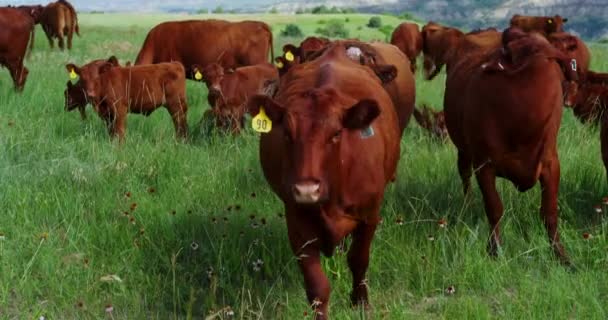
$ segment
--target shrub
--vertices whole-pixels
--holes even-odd
[[[349,34],[348,30],[345,26],[343,21],[335,19],[331,19],[333,20],[329,20],[324,28],[318,28],[315,32],[319,34],[324,36],[329,37],[348,38]]]
[[[382,26],[382,22],[380,17],[378,16],[373,16],[375,17],[371,17],[367,25],[370,28],[379,28]]]
[[[286,37],[302,37],[303,35],[302,31],[301,30],[298,25],[293,24],[290,24],[286,25],[285,29],[281,31],[281,36]]]
[[[213,9],[212,13],[216,14],[220,14],[224,13],[224,10],[222,6],[220,6],[216,7],[215,9]]]
[[[274,7],[268,12],[271,14],[276,14],[278,13],[278,9],[275,7]]]

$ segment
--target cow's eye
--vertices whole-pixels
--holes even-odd
[[[338,143],[340,139],[342,131],[343,130],[337,130],[332,136],[330,142],[334,144]]]

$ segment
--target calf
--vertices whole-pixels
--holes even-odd
[[[203,80],[208,88],[208,101],[216,120],[217,126],[236,133],[240,132],[246,109],[246,105],[248,98],[256,94],[261,93],[268,81],[277,80],[279,76],[277,70],[273,65],[266,63],[237,68],[230,72],[226,72],[220,64],[214,63],[202,68],[196,65],[191,68],[196,72],[202,72]]]
[[[353,276],[351,299],[353,304],[367,304],[368,295],[365,277],[368,265],[371,242],[380,219],[379,214],[385,188],[394,176],[399,156],[400,130],[394,106],[377,75],[369,68],[348,57],[344,45],[337,43],[324,52],[320,57],[308,63],[294,66],[283,79],[274,98],[263,95],[254,96],[248,103],[251,115],[260,115],[262,108],[272,123],[271,132],[261,135],[260,158],[264,174],[271,187],[284,204],[290,243],[304,276],[307,297],[316,312],[316,319],[326,319],[330,293],[330,284],[323,272],[320,257],[322,253],[327,256],[333,255],[336,245],[345,237],[352,233],[352,242],[348,255],[348,264]],[[395,74],[390,72],[382,77],[387,80]]]
[[[80,113],[82,120],[87,120],[85,108],[89,101],[84,87],[81,81],[77,81],[74,85],[72,81],[68,80],[66,84],[66,89],[64,90],[65,106],[65,110],[69,112],[78,109]],[[115,66],[119,66],[118,60],[114,55],[108,59],[103,59],[95,60],[81,67],[80,69],[90,70],[87,73],[93,73],[98,76],[100,66],[101,68],[105,63],[109,63]]]
[[[119,67],[107,62],[96,68],[81,68],[73,64],[66,65],[68,72],[74,72],[79,75],[81,84],[99,116],[106,122],[110,135],[118,138],[122,141],[124,139],[127,113],[140,113],[148,116],[159,107],[164,105],[171,115],[178,137],[187,137],[187,107],[185,87],[185,73],[183,65],[177,62],[129,67]]]
[[[31,16],[27,13],[15,8],[0,8],[0,66],[6,67],[9,71],[14,84],[15,90],[22,91],[26,82],[29,71],[23,64],[28,48],[28,42],[30,42],[30,49],[34,40],[34,22]]]

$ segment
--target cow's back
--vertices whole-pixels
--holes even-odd
[[[4,57],[12,57],[19,56],[23,57],[27,48],[27,45],[30,38],[30,33],[34,26],[34,21],[30,16],[17,9],[11,8],[0,8],[0,61]]]

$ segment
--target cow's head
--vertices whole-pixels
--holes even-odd
[[[193,65],[192,68],[195,74],[198,73],[202,74],[202,79],[208,88],[209,92],[216,94],[220,94],[222,91],[221,83],[223,79],[225,74],[225,70],[220,64],[216,63],[212,63],[204,67],[197,65]]]
[[[81,67],[71,63],[66,65],[67,72],[71,74],[74,73],[79,77],[78,83],[83,89],[88,98],[97,99],[99,94],[99,81],[100,75],[108,71],[113,67],[119,66],[118,60],[115,56],[111,56],[108,60],[96,60]]]
[[[447,63],[450,55],[456,48],[460,40],[463,36],[463,33],[456,29],[445,27],[433,22],[430,22],[422,28],[424,63],[425,76],[427,80],[432,80],[440,72],[443,65]]]
[[[573,35],[562,32],[558,33],[554,33],[548,36],[548,39],[552,45],[562,52],[570,52],[578,50],[579,43],[577,37]]]
[[[545,21],[545,30],[544,30],[547,35],[553,33],[558,32],[562,32],[563,30],[563,25],[569,20],[566,18],[564,18],[559,15],[556,15],[552,17],[542,17]]]
[[[79,81],[74,85],[71,81],[67,81],[66,85],[66,89],[64,90],[65,104],[65,111],[71,111],[77,108],[86,106],[87,102],[88,103],[86,94],[83,87],[81,85]]]
[[[30,6],[29,10],[29,14],[33,19],[36,24],[40,23],[40,19],[43,11],[44,11],[44,6],[40,5],[33,5],[35,6]]]
[[[308,37],[300,43],[299,54],[302,60],[306,60],[312,55],[316,52],[323,49],[332,42],[327,38],[319,37]]]
[[[380,109],[378,104],[375,100],[365,99],[358,101],[345,97],[333,89],[314,89],[296,96],[289,100],[289,106],[281,104],[268,96],[260,95],[253,96],[248,102],[248,111],[254,116],[258,115],[262,106],[268,118],[272,120],[272,134],[282,138],[281,145],[277,145],[277,152],[284,152],[286,159],[283,168],[276,168],[286,173],[285,183],[296,203],[307,205],[317,205],[327,200],[332,190],[331,172],[336,172],[341,164],[341,152],[348,149],[348,145],[341,145],[354,138],[362,138],[361,130],[373,131],[372,122],[380,115]]]

